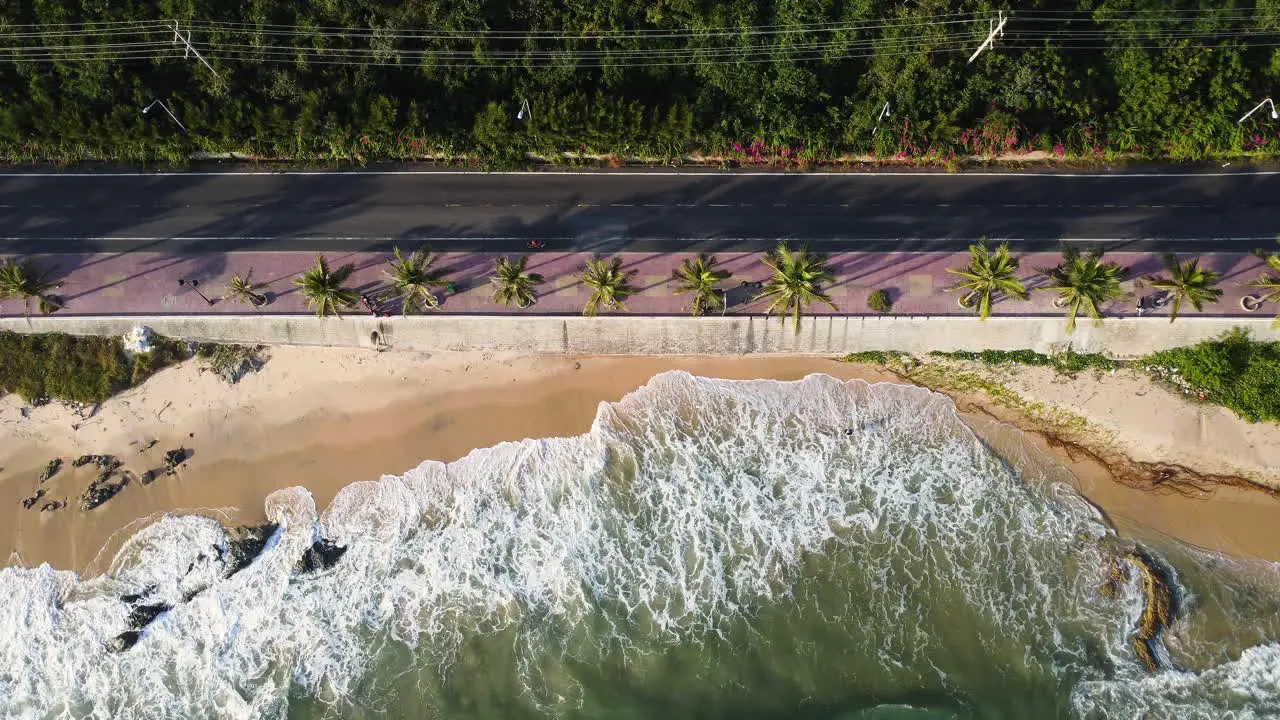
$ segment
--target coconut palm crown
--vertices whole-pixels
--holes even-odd
[[[583,314],[589,316],[596,315],[600,306],[614,310],[626,310],[624,300],[635,293],[636,289],[628,283],[630,278],[636,274],[635,270],[626,271],[622,270],[622,258],[615,257],[607,262],[600,258],[590,258],[583,269],[582,276],[583,283],[592,289],[592,294],[584,307]]]
[[[395,259],[389,262],[390,268],[385,274],[391,282],[396,296],[400,298],[402,306],[402,314],[421,311],[426,308],[439,309],[439,300],[431,290],[448,286],[447,275],[451,272],[450,269],[434,267],[439,257],[431,252],[430,248],[425,248],[415,251],[408,257],[403,256],[399,248],[395,247],[393,251]]]
[[[1280,253],[1273,253],[1269,254],[1258,250],[1256,254],[1266,262],[1266,271],[1256,279],[1248,282],[1247,286],[1261,290],[1257,294],[1260,303],[1271,302],[1280,304]],[[1272,326],[1280,328],[1280,312],[1279,311]]]
[[[514,263],[505,256],[497,259],[495,265],[495,275],[489,279],[495,287],[493,302],[508,306],[513,303],[519,308],[526,308],[536,302],[536,287],[546,281],[541,274],[525,272],[529,256],[522,256]]]
[[[834,282],[834,275],[827,265],[827,259],[823,255],[811,253],[806,246],[794,252],[784,240],[774,249],[763,256],[763,262],[773,270],[773,274],[753,301],[768,298],[773,299],[766,311],[770,314],[781,309],[780,320],[785,323],[787,313],[792,316],[796,335],[799,333],[801,312],[803,308],[815,301],[822,302],[834,310],[839,310],[822,288],[823,283]]]
[[[225,298],[235,300],[243,304],[249,304],[257,307],[266,303],[267,297],[254,291],[258,288],[251,280],[252,270],[243,275],[235,274],[228,283]]]
[[[1127,279],[1129,270],[1114,263],[1102,261],[1103,251],[1095,251],[1082,255],[1077,248],[1064,249],[1062,262],[1054,268],[1042,268],[1037,270],[1049,279],[1049,284],[1041,289],[1059,292],[1058,303],[1067,309],[1067,332],[1074,331],[1078,314],[1083,313],[1094,319],[1096,324],[1100,324],[1102,317],[1102,305],[1107,301],[1120,299],[1123,294],[1119,284]]]
[[[1181,261],[1172,252],[1162,258],[1169,276],[1148,276],[1144,279],[1154,288],[1164,290],[1170,298],[1170,323],[1175,320],[1184,302],[1190,305],[1197,311],[1202,311],[1204,303],[1218,301],[1224,292],[1217,286],[1221,277],[1220,273],[1199,267],[1199,257]]]
[[[13,260],[0,264],[0,298],[18,298],[23,300],[25,313],[30,314],[31,299],[37,300],[40,312],[46,314],[55,312],[63,307],[62,300],[50,293],[64,283],[48,280],[48,273],[41,271],[30,258],[19,261]]]
[[[318,317],[325,317],[331,314],[340,315],[340,309],[353,307],[359,301],[359,294],[344,285],[354,271],[354,265],[349,263],[331,271],[326,257],[322,254],[317,256],[316,263],[293,281],[307,299],[308,307],[314,307]]]
[[[963,304],[975,308],[981,320],[986,320],[990,315],[995,296],[1000,295],[1015,297],[1025,300],[1029,298],[1029,293],[1023,283],[1016,276],[1020,261],[1010,255],[1007,243],[1001,243],[993,254],[989,251],[985,237],[976,244],[968,246],[972,257],[966,268],[947,268],[947,272],[961,276],[963,280],[946,289],[950,291],[963,291],[962,300],[968,300]]]
[[[717,269],[718,259],[714,256],[703,253],[693,258],[686,258],[678,269],[673,271],[672,278],[680,284],[672,291],[676,294],[693,293],[691,315],[700,316],[707,312],[723,309],[725,304],[723,295],[717,285],[731,276],[731,272],[721,269]]]

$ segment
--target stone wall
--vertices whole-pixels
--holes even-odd
[[[925,316],[824,316],[805,318],[799,335],[773,318],[758,316],[703,317],[601,316],[469,316],[442,314],[404,318],[281,316],[34,317],[0,319],[0,328],[21,332],[64,332],[72,334],[121,335],[140,323],[166,336],[194,340],[247,343],[351,347],[384,347],[423,351],[500,350],[547,353],[646,355],[651,354],[786,354],[839,355],[862,350],[899,350],[918,354],[933,350],[1030,349],[1048,353],[1070,346],[1081,352],[1103,352],[1124,358],[1212,338],[1233,327],[1248,327],[1257,338],[1280,339],[1268,316],[1253,318],[1183,317],[1171,324],[1166,318],[1111,318],[1100,326],[1081,321],[1074,334],[1067,335],[1062,317],[994,317],[985,322],[972,318]]]

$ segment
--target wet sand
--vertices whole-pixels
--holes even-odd
[[[263,499],[275,490],[300,484],[311,491],[322,509],[347,483],[401,473],[425,460],[452,461],[477,448],[526,438],[577,435],[589,430],[600,402],[615,402],[659,372],[681,368],[697,375],[735,379],[767,378],[794,380],[816,372],[876,382],[896,380],[880,368],[817,358],[779,357],[562,357],[492,353],[406,354],[311,348],[276,348],[264,371],[230,387],[191,364],[161,373],[144,386],[111,400],[88,421],[56,405],[32,409],[24,419],[17,398],[0,398],[0,528],[0,550],[11,564],[49,564],[92,574],[104,570],[120,541],[148,519],[175,512],[204,512],[231,523],[263,520]],[[1123,529],[1172,535],[1192,544],[1238,556],[1280,560],[1280,500],[1263,492],[1226,488],[1196,495],[1136,489],[1115,481],[1106,466],[1032,435],[1026,440],[1070,467],[1077,487]],[[163,476],[148,486],[134,483],[100,508],[85,513],[74,506],[92,476],[92,469],[64,470],[46,484],[49,499],[66,499],[70,507],[52,513],[21,509],[20,500],[33,492],[41,467],[55,455],[69,461],[83,453],[113,453],[136,473],[160,466],[164,451],[181,445],[195,453],[175,476]],[[981,436],[990,422],[975,414],[969,419]]]

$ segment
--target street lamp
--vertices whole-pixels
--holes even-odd
[[[1244,115],[1238,120],[1238,123],[1242,123],[1250,116],[1265,105],[1270,105],[1270,115],[1272,119],[1280,119],[1280,113],[1278,113],[1274,103],[1271,98],[1268,97]]]
[[[145,115],[153,107],[158,104],[181,129],[184,133],[188,133],[187,129],[176,117],[170,110],[160,99],[156,99],[149,105],[141,109]]]
[[[193,291],[203,299],[205,300],[207,304],[211,306],[215,304],[215,301],[204,295],[199,289],[199,283],[195,280],[187,280],[179,277],[178,282],[179,286],[190,286]]]

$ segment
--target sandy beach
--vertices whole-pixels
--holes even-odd
[[[813,372],[872,382],[901,382],[902,378],[883,368],[819,358],[775,357],[578,357],[483,353],[420,354],[277,346],[265,368],[232,387],[192,362],[163,372],[139,388],[113,398],[87,419],[57,404],[27,409],[16,395],[0,398],[0,524],[7,529],[0,541],[7,564],[50,564],[87,573],[102,572],[120,540],[146,521],[166,513],[203,512],[233,524],[262,520],[264,498],[275,490],[300,484],[312,492],[322,509],[345,484],[406,471],[425,460],[453,461],[474,449],[525,438],[576,435],[588,431],[600,402],[615,402],[659,372],[680,369],[708,377],[798,379]],[[1280,560],[1280,527],[1273,521],[1280,501],[1273,493],[1243,487],[1174,485],[1153,488],[1123,474],[1144,463],[1172,464],[1191,472],[1280,486],[1280,427],[1247,424],[1220,408],[1191,404],[1132,372],[1064,379],[1042,369],[1022,369],[1002,380],[1028,401],[1032,410],[1012,408],[974,391],[951,393],[980,435],[1000,421],[1031,430],[1030,441],[1071,468],[1078,489],[1124,531],[1157,532],[1231,555]],[[162,466],[163,453],[181,446],[192,456],[176,473],[146,485],[134,483],[104,505],[86,513],[75,505],[93,474],[91,467],[72,470],[70,460],[82,454],[112,454],[136,474]],[[47,500],[67,500],[67,508],[50,512],[22,508],[21,500],[34,492],[41,469],[54,456],[64,459],[64,469],[44,485]]]

